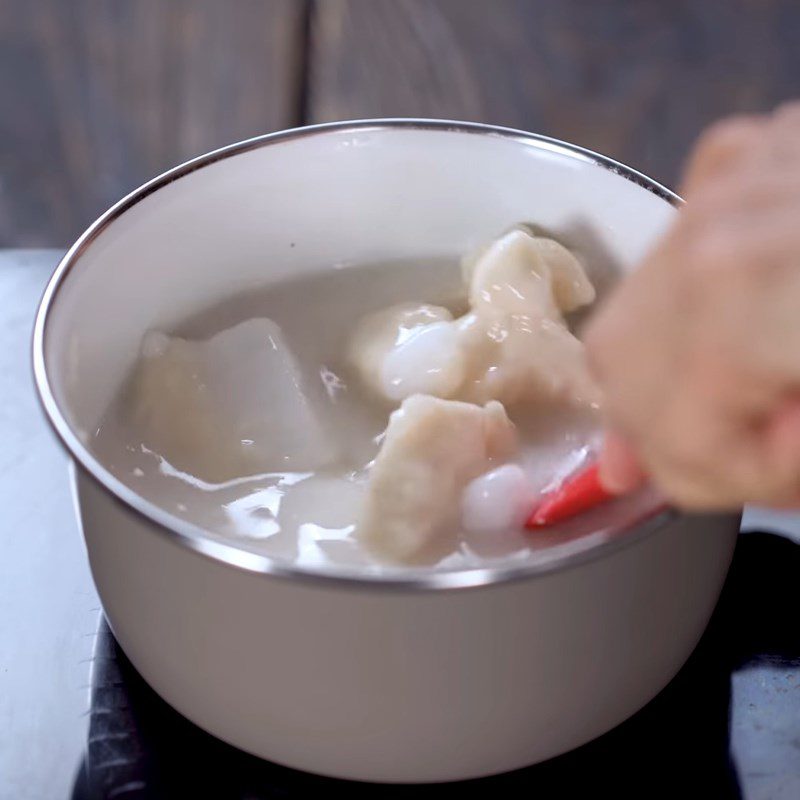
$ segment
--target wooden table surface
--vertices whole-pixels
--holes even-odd
[[[0,246],[65,245],[111,203],[153,175],[196,154],[249,136],[309,122],[372,116],[428,116],[480,120],[542,132],[602,151],[673,185],[685,152],[700,130],[714,118],[733,112],[765,110],[800,93],[800,2],[791,0],[340,0],[0,0]]]

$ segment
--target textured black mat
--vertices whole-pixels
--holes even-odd
[[[654,798],[796,798],[800,779],[800,637],[798,589],[800,585],[800,545],[772,534],[752,533],[740,537],[732,570],[719,606],[706,635],[686,666],[665,690],[641,712],[605,736],[569,754],[537,766],[488,779],[431,786],[380,786],[319,778],[258,760],[216,740],[177,714],[144,683],[119,648],[104,621],[97,644],[90,729],[86,757],[75,785],[74,800],[104,800],[112,798],[215,798],[235,800],[319,796],[337,790],[355,797],[429,797],[500,796]]]

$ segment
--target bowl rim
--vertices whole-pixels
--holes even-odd
[[[605,168],[676,207],[684,201],[669,189],[635,169],[593,151],[554,138],[517,129],[475,122],[419,118],[378,118],[314,124],[261,135],[216,149],[181,163],[139,186],[100,215],[79,237],[60,260],[46,286],[36,314],[32,342],[33,375],[37,393],[48,422],[77,467],[72,479],[79,470],[128,513],[133,513],[158,533],[181,547],[236,569],[258,574],[333,587],[379,590],[448,590],[491,586],[562,571],[609,555],[643,540],[683,514],[667,504],[656,506],[624,526],[620,526],[605,541],[540,563],[479,567],[451,570],[416,568],[385,574],[336,565],[303,566],[246,550],[218,539],[214,532],[177,517],[149,501],[118,479],[89,451],[66,420],[52,390],[46,368],[45,349],[48,316],[72,268],[100,234],[129,209],[164,186],[218,161],[275,144],[333,133],[411,130],[474,134],[512,140],[524,146],[556,153]]]

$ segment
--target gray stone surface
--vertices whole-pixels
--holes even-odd
[[[67,471],[67,458],[44,420],[33,391],[30,366],[30,338],[33,315],[45,283],[59,257],[57,251],[0,251],[0,482],[0,733],[0,798],[11,800],[44,800],[68,797],[79,758],[85,745],[89,663],[99,607],[75,518]]]

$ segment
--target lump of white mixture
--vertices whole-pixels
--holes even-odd
[[[365,508],[356,533],[376,556],[399,563],[420,563],[453,549],[459,531],[489,533],[521,526],[530,505],[530,481],[521,466],[508,463],[516,448],[516,435],[503,406],[560,401],[576,406],[596,407],[600,399],[586,367],[583,345],[569,330],[563,315],[593,301],[596,293],[577,259],[562,245],[521,228],[509,232],[462,266],[470,310],[457,320],[442,306],[403,303],[364,318],[351,340],[349,358],[372,391],[391,403],[405,402],[393,415],[369,478]]]
[[[524,470],[519,464],[509,463],[493,469],[472,480],[464,489],[461,499],[461,527],[465,532],[494,534],[505,529],[521,527],[530,512],[532,493],[530,489],[530,482]]]
[[[248,320],[199,342],[155,332],[146,333],[131,390],[131,415],[144,445],[166,459],[173,467],[206,481],[216,483],[262,472],[314,470],[331,463],[337,455],[331,439],[316,413],[299,369],[276,323],[266,318]]]
[[[533,235],[523,228],[516,228],[495,241],[475,258],[464,259],[463,268],[464,277],[469,284],[469,300],[473,311],[483,308],[537,317],[557,317],[595,301],[595,291],[579,262],[571,252],[554,240]]]
[[[577,259],[565,248],[551,239],[534,236],[524,229],[514,229],[491,245],[477,257],[465,263],[464,273],[471,311],[454,321],[447,309],[434,306],[402,304],[367,318],[358,329],[351,343],[350,356],[365,383],[387,400],[397,402],[416,392],[482,404],[496,398],[507,406],[536,400],[565,401],[578,406],[596,406],[600,398],[587,370],[582,343],[571,333],[562,315],[593,301],[595,292]]]
[[[490,402],[485,407],[415,394],[404,401],[400,408],[392,414],[381,448],[371,468],[368,492],[357,528],[357,535],[365,546],[377,557],[393,562],[418,563],[440,556],[453,548],[459,528],[462,491],[471,480],[513,457],[517,448],[517,434],[500,403]]]
[[[594,301],[595,292],[580,264],[572,254],[557,242],[517,229],[498,239],[473,264],[465,266],[465,277],[470,281],[469,298],[472,311],[460,320],[463,346],[469,357],[467,372],[459,397],[476,403],[498,398],[507,405],[536,400],[561,400],[576,405],[595,405],[600,399],[586,367],[583,345],[567,327],[562,315]]]
[[[351,359],[365,382],[379,395],[393,402],[398,402],[414,394],[428,394],[440,397],[447,397],[458,389],[463,380],[465,358],[451,312],[444,307],[426,304],[402,303],[367,316],[359,324],[352,338]]]

